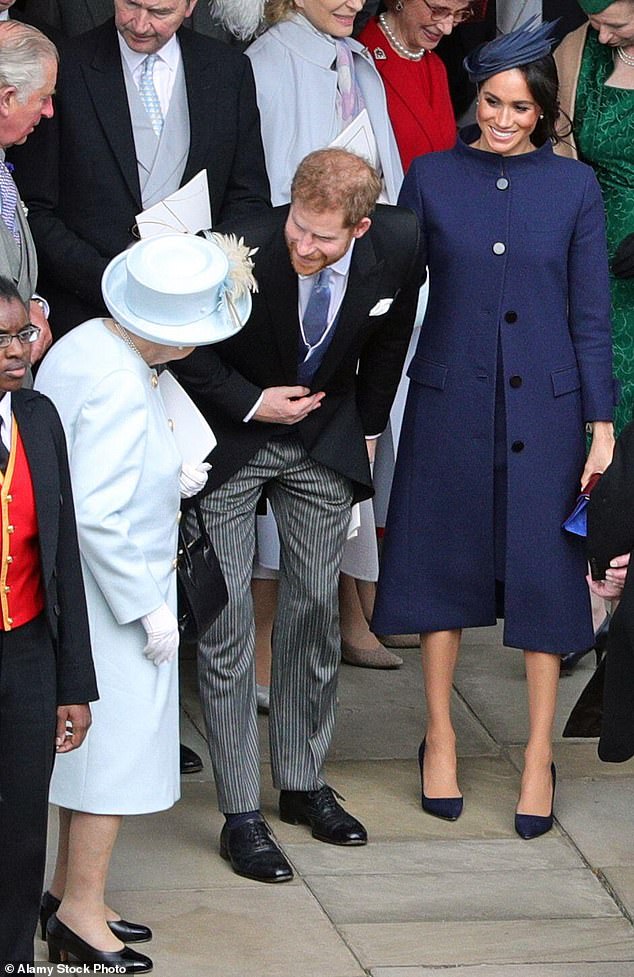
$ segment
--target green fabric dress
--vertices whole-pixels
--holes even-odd
[[[604,85],[613,70],[613,49],[599,43],[597,33],[590,28],[584,50],[576,97],[574,130],[580,157],[594,168],[603,193],[606,212],[608,249],[611,260],[623,238],[634,232],[634,91]],[[614,362],[614,371],[621,385],[621,399],[615,414],[615,426],[617,433],[634,418],[634,278],[622,279],[611,277]]]

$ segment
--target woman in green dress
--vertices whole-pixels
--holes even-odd
[[[621,385],[620,403],[615,413],[615,428],[617,433],[634,418],[634,0],[577,0],[588,16],[588,22],[565,38],[555,54],[559,74],[561,106],[573,122],[572,134],[558,150],[567,155],[577,155],[594,168],[602,190],[606,212],[608,246],[611,264],[614,371]]]

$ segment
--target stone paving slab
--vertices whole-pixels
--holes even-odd
[[[588,869],[571,870],[523,871],[520,876],[514,872],[480,872],[436,874],[380,875],[355,876],[350,872],[345,876],[308,876],[306,881],[324,909],[337,926],[359,923],[402,923],[461,920],[471,921],[560,918],[620,917],[619,909],[598,880]]]
[[[591,864],[596,867],[609,866],[634,866],[634,777],[610,779],[608,785],[603,779],[591,780],[568,780],[558,781],[555,814],[562,828],[569,834]]]
[[[141,919],[153,928],[155,939],[146,948],[154,960],[156,977],[334,977],[363,977],[364,972],[306,887],[286,884],[270,886],[257,884],[253,886],[219,889],[140,892],[120,892],[118,905],[127,918]]]
[[[460,966],[449,971],[445,968],[428,968],[410,967],[404,968],[378,967],[371,970],[372,977],[632,977],[634,970],[626,964],[620,963],[596,963],[585,965],[577,963],[571,964],[507,965],[499,966]]]
[[[602,873],[607,881],[608,885],[612,888],[619,903],[625,910],[629,914],[630,918],[634,918],[634,865],[627,866],[607,867],[602,868]]]
[[[525,871],[578,869],[583,866],[577,852],[563,837],[545,837],[537,845],[529,845],[519,839],[488,840],[480,841],[464,840],[452,841],[440,840],[413,842],[377,842],[348,851],[344,859],[341,851],[334,846],[309,844],[285,844],[285,851],[302,876],[361,874],[366,875],[415,875],[423,873],[442,875],[449,873],[511,872],[522,875]]]
[[[565,779],[611,779],[634,778],[634,759],[620,764],[602,762],[597,756],[597,747],[598,739],[570,739],[560,740],[554,744],[554,758],[557,768],[558,782]],[[519,770],[523,767],[523,746],[514,746],[509,748],[508,754],[514,766]]]
[[[349,947],[366,969],[420,967],[453,967],[486,963],[499,965],[517,963],[591,963],[595,961],[626,961],[634,964],[634,930],[624,919],[595,919],[525,920],[473,922],[469,921],[447,922],[384,923],[354,924],[342,926],[341,931]],[[631,977],[625,968],[620,977]]]

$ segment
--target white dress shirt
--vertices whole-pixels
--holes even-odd
[[[10,451],[11,449],[12,427],[11,393],[6,391],[0,400],[0,436],[5,447]]]
[[[180,43],[174,34],[167,43],[156,52],[158,59],[154,64],[153,80],[164,119],[167,115],[177,71],[181,62]],[[130,70],[135,84],[138,88],[143,63],[148,55],[132,50],[118,32],[118,39],[122,58]]]

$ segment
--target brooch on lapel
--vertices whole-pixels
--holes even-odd
[[[383,49],[377,46],[373,51],[373,56],[375,60],[387,60],[387,57]]]

